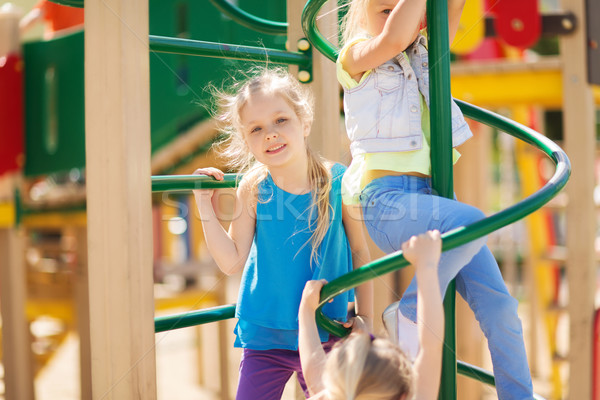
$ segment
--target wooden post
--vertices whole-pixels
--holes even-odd
[[[17,221],[9,221],[8,225],[0,227],[0,287],[2,327],[2,359],[4,370],[5,393],[6,399],[21,399],[26,400],[34,398],[31,343],[29,330],[25,312],[25,305],[27,293],[26,286],[26,270],[24,258],[24,237],[22,229],[15,225]],[[20,11],[9,3],[0,7],[0,57],[19,52],[20,45],[18,24],[20,17]],[[0,179],[0,196],[3,200],[10,199],[13,195],[15,190],[20,184],[20,172],[5,173]],[[21,132],[11,132],[4,132],[8,135],[20,135]]]
[[[30,335],[25,315],[26,286],[25,273],[24,251],[23,247],[24,239],[22,230],[14,228],[10,229],[2,228],[0,232],[0,292],[2,296],[1,306],[2,324],[2,337],[5,390],[6,399],[34,399],[32,364],[32,354],[30,348]]]
[[[92,399],[91,347],[90,332],[89,294],[88,270],[87,247],[87,226],[76,226],[76,255],[77,261],[75,275],[76,275],[75,284],[76,317],[77,329],[79,337],[80,359],[80,394],[82,399]]]
[[[569,399],[592,399],[592,341],[596,271],[594,244],[596,233],[596,212],[593,199],[593,192],[595,184],[594,169],[594,160],[596,144],[594,117],[595,112],[591,86],[587,83],[586,62],[586,35],[585,0],[564,0],[562,4],[563,9],[574,14],[578,22],[576,30],[572,35],[561,37],[560,49],[563,62],[563,115],[566,150],[572,164],[572,174],[567,190],[569,200],[567,207],[567,265],[569,301],[568,308],[570,325],[569,370]]]
[[[340,94],[335,71],[335,64],[314,48],[312,54],[313,58],[312,83],[309,85],[315,98],[315,116],[310,137],[310,141],[314,149],[326,158],[340,162],[342,150],[340,132]],[[287,9],[288,32],[287,37],[289,51],[297,51],[297,41],[305,36],[302,30],[300,17],[307,0],[287,0]],[[335,44],[337,36],[337,12],[333,11],[337,6],[335,2],[328,2],[321,10],[321,14],[331,12],[326,18],[326,22],[319,26],[322,34]],[[290,71],[297,72],[297,67],[290,67]]]
[[[85,85],[87,192],[89,297],[92,371],[92,391],[94,399],[156,399],[156,384],[152,255],[152,223],[151,200],[148,20],[148,2],[144,0],[88,0],[85,4]]]

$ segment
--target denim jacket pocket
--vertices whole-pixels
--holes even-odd
[[[387,62],[376,68],[375,79],[375,88],[381,92],[382,94],[398,90],[402,90],[402,86],[404,83],[404,73],[401,67],[393,62]]]
[[[398,113],[403,114],[402,105],[404,96],[405,82],[404,72],[400,66],[392,62],[388,62],[376,68],[374,85],[376,90],[379,94],[377,120],[377,138],[390,138],[398,135],[402,135],[395,127],[394,121],[397,120]]]

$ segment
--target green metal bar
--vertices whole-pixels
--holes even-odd
[[[316,49],[320,51],[321,53],[334,62],[336,62],[339,51],[322,35],[317,27],[316,19],[320,8],[324,5],[327,0],[317,0],[311,1],[309,0],[304,7],[301,20],[301,26],[306,37]]]
[[[269,62],[277,64],[294,64],[306,69],[311,67],[312,61],[309,55],[298,52],[289,52],[281,50],[231,44],[227,44],[186,39],[149,35],[149,44],[150,50],[155,52],[209,57],[216,58],[234,59],[238,60],[249,61]]]
[[[83,8],[84,6],[84,0],[49,0],[54,3],[77,8]]]
[[[450,59],[448,31],[448,9],[446,0],[427,0],[427,6],[429,65],[430,83],[429,87],[430,109],[431,153],[432,187],[439,196],[447,198],[453,198],[452,139],[450,76]],[[454,280],[449,283],[444,300],[445,328],[440,389],[438,397],[441,400],[455,400],[457,396],[456,367],[456,332],[455,309],[456,297],[455,284]]]
[[[210,323],[235,317],[236,304],[230,304],[206,309],[187,312],[161,317],[155,318],[155,333],[171,330],[194,326],[202,324]]]
[[[462,375],[468,377],[472,378],[488,385],[495,386],[495,380],[494,376],[490,372],[483,369],[479,367],[461,361],[457,361],[457,372]]]
[[[492,373],[479,367],[470,364],[462,361],[457,361],[457,372],[462,375],[476,380],[491,386],[495,386],[495,379]],[[545,400],[543,397],[536,394],[532,396],[536,400]]]
[[[19,188],[16,188],[13,194],[14,202],[14,211],[15,215],[14,226],[18,228],[21,224],[24,211],[23,205],[21,199],[21,194]]]
[[[264,19],[251,14],[234,5],[226,0],[210,0],[213,5],[220,11],[234,21],[243,26],[258,32],[275,35],[286,35],[288,26],[287,22],[281,22]]]
[[[26,208],[22,206],[20,212],[22,216],[46,215],[53,213],[60,213],[64,214],[84,212],[86,211],[86,204],[80,204],[64,206],[44,208],[34,208],[28,207]]]
[[[196,189],[215,189],[232,188],[236,187],[239,179],[241,179],[241,175],[237,174],[225,174],[224,178],[221,182],[210,176],[202,175],[185,175],[163,176],[152,176],[151,180],[152,184],[152,192],[175,191],[188,191]]]

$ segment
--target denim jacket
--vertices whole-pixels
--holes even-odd
[[[420,91],[424,97],[429,108],[429,82],[428,55],[425,36],[419,35],[416,41],[402,53],[372,70],[368,77],[356,87],[344,89],[344,106],[347,133],[351,141],[350,149],[353,157],[363,153],[415,151],[421,148],[423,137],[421,123]],[[473,135],[456,103],[451,101],[453,147],[460,145]]]

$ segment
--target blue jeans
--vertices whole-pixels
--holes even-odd
[[[443,296],[450,281],[456,278],[456,289],[472,309],[488,342],[494,369],[498,398],[502,400],[511,399],[533,399],[531,378],[524,346],[521,322],[517,314],[517,301],[509,294],[494,257],[485,244],[485,237],[443,253],[440,260],[439,271],[440,290]],[[470,224],[486,216],[478,209],[451,199],[436,196],[432,191],[430,178],[406,176],[388,176],[374,180],[366,186],[360,197],[367,229],[374,242],[387,254],[401,249],[401,244],[413,235],[436,229],[443,233],[458,227]],[[403,315],[416,322],[417,285],[414,278],[403,296],[399,306]]]

